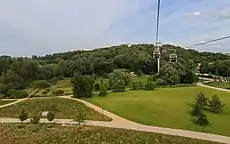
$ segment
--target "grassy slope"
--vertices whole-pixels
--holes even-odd
[[[223,92],[205,88],[199,87],[188,87],[186,88],[166,88],[158,89],[154,91],[128,91],[124,93],[111,93],[106,97],[94,97],[88,100],[89,101],[121,116],[134,121],[145,124],[150,125],[165,127],[176,128],[190,130],[220,134],[230,136],[230,129],[229,125],[230,115],[230,93]],[[226,105],[223,114],[218,114],[206,113],[208,118],[211,123],[208,127],[200,127],[196,125],[192,122],[192,118],[189,113],[191,110],[191,102],[193,102],[193,97],[199,93],[199,92],[203,92],[210,97],[216,94],[223,100]]]
[[[36,114],[36,113],[50,110],[50,108],[52,105],[56,105],[59,112],[56,114],[56,118],[70,118],[72,119],[76,117],[78,110],[79,107],[83,107],[82,108],[85,112],[87,121],[88,120],[106,120],[106,121],[110,120],[110,118],[103,116],[99,113],[90,108],[87,107],[83,104],[72,100],[57,98],[47,98],[45,99],[33,99],[27,100],[23,102],[7,107],[3,108],[0,109],[0,117],[18,117],[18,113],[23,109],[24,109],[29,113],[29,117],[31,117]]]
[[[230,89],[230,82],[210,82],[212,83],[208,83],[207,85],[217,87],[226,89]]]
[[[4,105],[10,103],[15,102],[15,100],[0,100],[0,105]]]
[[[59,143],[68,144],[111,144],[111,143],[116,144],[122,144],[120,143],[129,144],[127,143],[134,144],[154,144],[156,139],[162,144],[170,144],[174,143],[181,144],[214,144],[213,142],[209,142],[198,140],[165,135],[143,132],[132,131],[128,130],[116,129],[97,127],[84,127],[80,129],[76,127],[66,127],[55,125],[45,125],[41,124],[37,125],[10,125],[2,124],[0,127],[0,141],[3,143],[14,143],[16,142],[22,144],[28,143],[39,144],[55,144]],[[20,129],[19,127],[24,127]]]

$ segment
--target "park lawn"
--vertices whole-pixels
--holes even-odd
[[[230,89],[230,82],[210,82],[212,83],[208,83],[207,85],[217,87],[226,89]]]
[[[0,100],[0,106],[3,105],[17,101],[15,100]]]
[[[81,108],[84,112],[86,116],[85,119],[90,120],[95,120],[110,121],[110,118],[107,117],[99,113],[79,102],[72,100],[60,98],[54,98],[50,97],[52,98],[34,99],[29,99],[25,101],[4,108],[0,108],[0,117],[18,117],[18,115],[23,108],[29,115],[29,117],[31,117],[38,113],[40,113],[46,111],[53,110],[56,106],[56,116],[55,118],[75,119],[79,109]]]
[[[153,91],[144,91],[140,90],[136,91],[129,91],[122,93],[110,93],[105,97],[95,97],[88,99],[88,101],[103,108],[107,110],[123,117],[130,120],[140,123],[148,125],[181,129],[196,131],[211,133],[230,136],[230,128],[229,124],[230,116],[230,93],[215,90],[201,87],[184,87],[182,88],[160,88]],[[190,116],[191,108],[192,110],[191,104],[194,100],[194,96],[201,92],[210,97],[217,94],[226,105],[222,114],[213,114],[205,111],[210,122],[210,126],[204,127],[195,125],[192,121],[192,116]]]
[[[161,144],[199,144],[217,144],[217,143],[188,138],[158,134],[145,132],[141,132],[128,130],[118,129],[99,127],[88,127],[90,126],[79,128],[74,126],[72,127],[66,127],[58,125],[52,124],[40,124],[36,125],[24,124],[0,124],[0,141],[3,143],[15,143],[26,144],[30,143],[37,144],[56,144],[60,143],[67,144],[122,144],[155,144],[157,140]]]

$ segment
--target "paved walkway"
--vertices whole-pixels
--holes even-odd
[[[230,92],[230,90],[216,87],[206,85],[202,83],[197,83],[198,86],[204,87],[217,90],[226,92]]]
[[[160,127],[150,126],[139,124],[123,118],[101,108],[93,104],[83,100],[73,98],[69,96],[62,96],[58,98],[63,98],[77,101],[82,103],[100,113],[102,113],[107,116],[113,119],[111,122],[95,121],[86,121],[86,125],[94,126],[98,126],[114,128],[119,128],[124,129],[141,131],[148,132],[158,133],[170,135],[185,137],[210,141],[230,144],[230,137],[212,134],[203,133],[177,129],[165,128]],[[62,124],[68,124],[73,125],[78,123],[76,122],[75,122],[71,119],[57,119],[53,122],[55,123]],[[20,122],[19,119],[15,118],[0,118],[0,123],[16,123]],[[45,119],[41,119],[42,124],[43,123],[50,123]],[[16,101],[19,102],[26,100],[27,98],[25,99],[20,100],[22,101]],[[28,120],[25,122],[29,122]],[[5,107],[6,105],[2,106]]]

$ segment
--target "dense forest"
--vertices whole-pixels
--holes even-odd
[[[87,51],[82,50],[70,52],[53,54],[42,56],[32,56],[32,58],[24,57],[20,57],[16,58],[8,56],[0,56],[0,93],[7,95],[11,94],[10,90],[21,90],[29,86],[34,80],[44,80],[51,81],[59,78],[60,77],[73,77],[74,73],[78,72],[84,75],[93,75],[96,77],[107,77],[112,72],[117,69],[123,69],[140,74],[154,75],[157,71],[156,66],[156,59],[153,59],[152,54],[154,45],[146,44],[139,45],[134,45],[130,46],[126,45],[115,46]],[[193,83],[198,64],[201,63],[200,72],[222,76],[226,77],[230,77],[230,56],[221,53],[199,52],[194,50],[182,48],[178,46],[168,45],[163,45],[161,49],[162,56],[161,57],[161,63],[160,76],[162,85],[174,85],[180,83]],[[178,56],[178,61],[174,63],[169,62],[169,57],[175,50]]]

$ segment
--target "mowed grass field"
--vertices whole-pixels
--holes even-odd
[[[212,83],[208,83],[207,85],[217,87],[226,89],[230,89],[230,82],[210,82]]]
[[[136,91],[129,91],[122,93],[110,93],[105,97],[94,97],[87,100],[90,102],[125,118],[136,122],[148,125],[156,126],[173,128],[204,132],[217,134],[230,136],[230,128],[229,124],[230,116],[230,93],[219,91],[201,87],[185,87],[183,88],[160,88],[153,91],[144,91],[140,90]],[[210,121],[210,125],[206,127],[198,126],[193,123],[190,114],[191,108],[192,110],[191,104],[194,100],[194,96],[201,92],[210,97],[217,94],[226,105],[222,114],[213,114],[205,111],[205,113]]]
[[[80,109],[84,110],[85,115],[86,115],[85,119],[88,120],[93,120],[110,121],[110,118],[106,117],[81,103],[72,100],[59,98],[46,98],[42,99],[30,99],[4,108],[0,108],[0,117],[18,117],[18,115],[23,108],[29,115],[29,117],[31,117],[38,113],[51,110],[56,110],[56,118],[58,118],[75,119]]]
[[[48,124],[30,125],[16,124],[12,125],[8,124],[0,124],[0,139],[1,143],[6,144],[14,143],[27,144],[86,144],[157,144],[156,140],[161,144],[215,144],[217,143],[199,140],[180,137],[151,133],[134,131],[128,130],[117,129],[98,127],[84,127],[80,128],[76,127],[67,127],[56,125]]]

